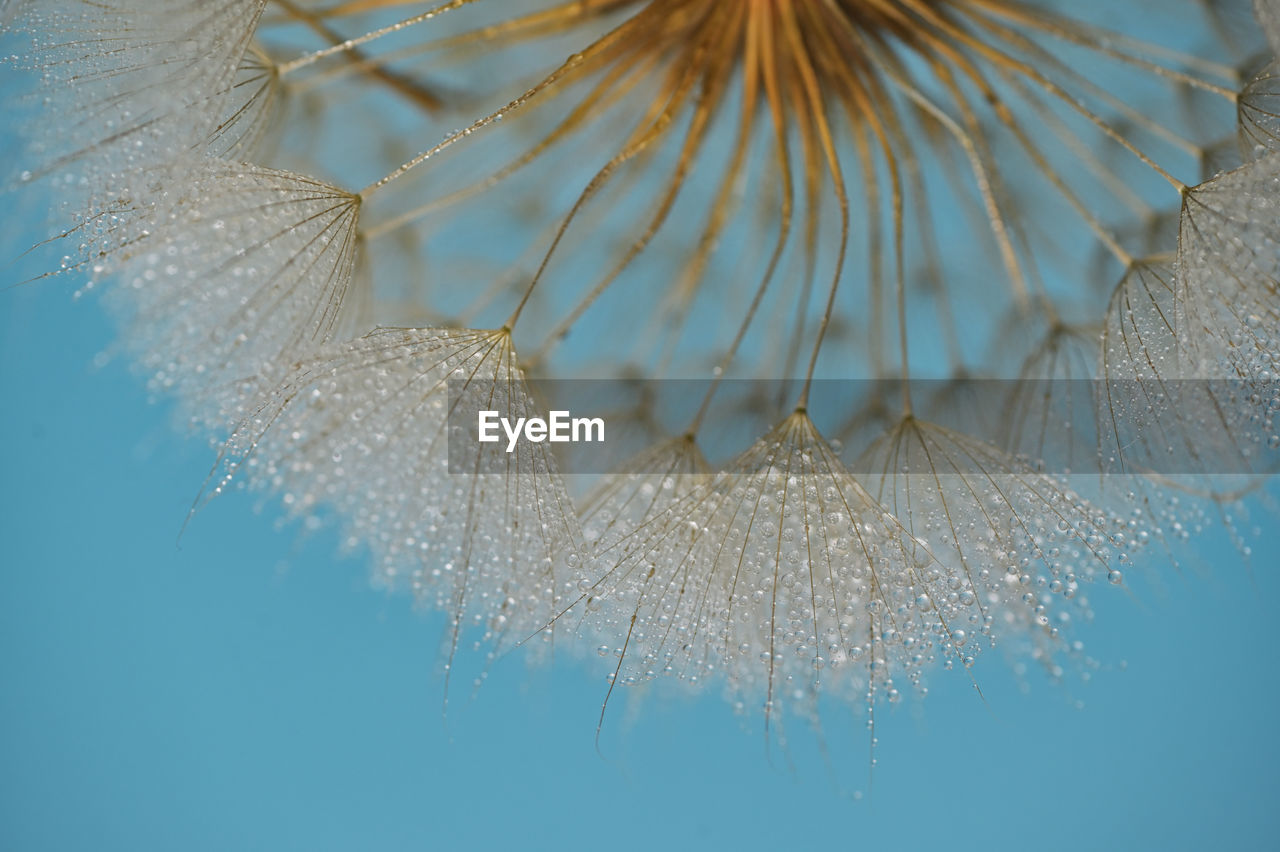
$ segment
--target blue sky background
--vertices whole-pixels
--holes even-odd
[[[1180,572],[1160,564],[1131,574],[1132,595],[1108,587],[1091,590],[1098,621],[1080,632],[1103,666],[1090,681],[1055,686],[1032,672],[1025,692],[996,653],[979,664],[985,704],[961,675],[935,675],[928,700],[880,711],[874,787],[864,797],[867,753],[860,715],[829,716],[835,780],[799,728],[791,764],[738,721],[720,697],[615,695],[598,754],[592,738],[605,685],[600,666],[569,659],[531,670],[515,659],[501,661],[474,698],[457,685],[445,726],[438,651],[445,620],[371,587],[360,558],[338,558],[332,530],[303,538],[251,495],[237,492],[213,502],[177,541],[184,517],[214,458],[205,441],[176,431],[168,404],[150,402],[141,380],[119,359],[98,357],[111,348],[114,331],[92,298],[73,303],[77,282],[55,278],[0,293],[0,850],[689,849],[1270,849],[1280,836],[1280,657],[1276,650],[1280,513],[1252,505],[1261,534],[1250,570],[1220,532],[1205,534]],[[0,286],[22,281],[56,262],[57,250],[14,259],[38,238],[43,210],[9,197],[0,236]]]

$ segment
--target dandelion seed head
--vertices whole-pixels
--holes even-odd
[[[1272,62],[1260,71],[1245,87],[1241,93],[1239,107],[1239,145],[1245,159],[1252,159],[1280,151],[1280,94],[1280,64]]]
[[[116,280],[111,299],[129,328],[129,345],[158,388],[178,394],[197,420],[216,428],[236,422],[259,393],[279,379],[280,370],[340,329],[353,274],[359,201],[351,194],[301,175],[208,157],[180,160],[150,176],[166,185],[145,216],[110,229],[111,248],[102,256],[100,277]]]
[[[872,472],[867,484],[872,494],[928,552],[945,578],[949,599],[968,601],[968,615],[976,615],[985,644],[1001,643],[1007,653],[1022,654],[1032,646],[1044,660],[1068,650],[1068,633],[1060,629],[1091,617],[1081,588],[1107,574],[1125,542],[1134,536],[1122,518],[1084,500],[1062,479],[1034,471],[994,447],[932,424],[913,419],[904,421],[869,449],[858,467]]]
[[[494,645],[518,643],[549,625],[582,575],[582,533],[546,444],[523,444],[511,455],[498,445],[450,465],[449,446],[464,446],[469,437],[452,436],[450,383],[474,383],[488,405],[528,417],[534,410],[507,332],[439,329],[381,329],[351,341],[332,344],[300,363],[268,400],[234,435],[225,452],[232,470],[248,463],[254,485],[286,493],[288,511],[301,515],[319,509],[343,519],[347,538],[370,552],[380,581],[394,587],[408,586],[423,604],[451,613],[461,632],[475,634]]]
[[[625,551],[637,545],[645,526],[666,514],[669,508],[706,484],[713,470],[693,440],[686,435],[660,443],[633,460],[623,472],[609,476],[591,497],[583,512],[584,535],[600,555],[619,549]]]
[[[82,194],[75,196],[75,203],[92,205],[129,185],[126,175],[201,147],[216,128],[234,76],[265,4],[264,0],[235,0],[225,3],[201,4],[176,0],[111,1],[67,4],[53,10],[36,3],[18,3],[9,12],[14,30],[30,33],[35,43],[19,66],[39,83],[30,98],[43,100],[44,108],[66,116],[62,122],[32,124],[30,148],[34,160],[47,170],[68,171],[93,194],[87,201]]]
[[[1194,188],[1184,202],[1179,237],[1178,272],[1181,299],[1187,314],[1187,343],[1209,375],[1239,377],[1246,382],[1266,385],[1280,367],[1280,347],[1274,333],[1280,324],[1280,232],[1276,224],[1280,219],[1280,157],[1269,154]]]
[[[737,699],[767,707],[766,715],[810,714],[823,693],[863,701],[868,689],[890,691],[895,681],[921,686],[926,672],[944,659],[965,660],[959,649],[977,650],[969,632],[982,633],[969,616],[978,614],[975,591],[941,566],[845,469],[805,414],[793,414],[713,478],[655,505],[625,544],[601,551],[601,561],[610,566],[596,586],[607,600],[599,617],[585,620],[604,635],[626,635],[616,670],[623,683],[650,680],[657,671],[683,681],[722,672]],[[616,490],[613,500],[641,499],[645,489],[633,478]]]
[[[38,40],[23,62],[70,125],[39,124],[33,148],[77,221],[65,269],[91,268],[124,321],[126,343],[157,388],[176,394],[200,426],[229,432],[210,493],[243,476],[311,525],[333,517],[347,546],[369,552],[376,579],[447,615],[449,657],[471,640],[495,653],[531,637],[571,634],[606,660],[610,689],[661,680],[723,687],[740,707],[813,721],[827,697],[870,705],[923,694],[936,671],[970,673],[992,647],[1060,678],[1092,613],[1085,589],[1129,585],[1150,542],[1186,539],[1206,523],[1204,509],[1151,472],[1190,448],[1193,486],[1216,500],[1239,484],[1213,472],[1213,452],[1276,450],[1272,397],[1253,399],[1279,371],[1274,63],[1240,88],[1241,57],[1262,42],[1240,25],[1246,6],[1185,0],[1141,32],[1113,31],[1104,5],[916,0],[457,3],[421,10],[399,2],[316,4],[168,0],[111,0],[55,13],[21,2],[3,8]],[[546,443],[476,444],[459,412],[476,403],[525,418],[540,412],[525,375],[712,379],[692,425],[642,424],[648,447],[577,506]],[[912,408],[961,409],[980,375],[1020,380],[1007,404],[942,427]],[[901,400],[875,393],[843,412],[815,379],[900,379]],[[1052,466],[1124,473],[1085,496]],[[850,469],[811,417],[844,418]],[[932,399],[911,398],[918,374],[956,376]],[[787,381],[737,396],[720,383],[745,376]],[[1056,395],[1076,378],[1098,379],[1103,399]],[[1224,376],[1242,387],[1177,390],[1175,382]],[[1274,42],[1274,3],[1255,2],[1257,19]],[[1203,39],[1163,38],[1203,20]]]

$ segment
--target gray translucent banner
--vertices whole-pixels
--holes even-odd
[[[1280,467],[1280,382],[1247,383],[1233,380],[1123,381],[1055,380],[894,380],[826,380],[813,383],[807,413],[853,474],[987,472],[1008,455],[1018,467],[1060,474],[1097,473],[1145,473],[1163,475],[1266,475]],[[450,382],[449,465],[453,473],[519,474],[540,472],[549,451],[561,474],[594,474],[636,470],[637,461],[645,449],[688,432],[713,385],[710,380],[577,380],[533,381],[524,389],[454,379]],[[731,464],[735,455],[766,435],[796,409],[800,382],[727,380],[719,384],[696,433],[699,448],[713,464]],[[908,393],[914,420],[903,418]]]

